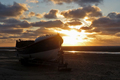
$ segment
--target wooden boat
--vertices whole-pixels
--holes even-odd
[[[22,63],[20,64],[27,66],[25,65],[29,65],[29,62],[35,62],[39,60],[40,61],[45,62],[43,61],[47,62],[46,61],[52,62],[56,61],[55,62],[57,61],[59,63],[58,68],[59,71],[71,71],[71,68],[67,68],[67,66],[68,64],[64,62],[64,60],[63,56],[64,52],[61,50],[61,46],[63,42],[63,41],[62,37],[58,34],[56,35],[48,35],[41,37],[39,37],[33,41],[33,40],[24,41],[19,39],[20,40],[16,40],[16,49],[18,53],[17,52],[17,57],[18,57],[20,62]]]
[[[25,62],[25,60],[32,59],[38,59],[48,61],[53,61],[57,60],[59,52],[61,48],[61,46],[63,42],[63,41],[62,37],[58,34],[54,35],[48,35],[40,37],[39,37],[33,41],[31,40],[25,41],[18,39],[20,40],[16,40],[16,49],[18,53],[17,54],[18,57],[21,62]]]

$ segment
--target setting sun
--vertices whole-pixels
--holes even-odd
[[[85,30],[81,30],[80,28],[88,26],[86,27],[89,27],[90,26],[92,22],[91,21],[87,21],[88,17],[83,18],[85,19],[81,19],[81,25],[75,25],[75,24],[73,21],[74,25],[67,26],[71,29],[69,30],[62,30],[64,29],[58,30],[54,30],[54,31],[64,35],[63,37],[64,43],[63,41],[63,46],[77,46],[85,44],[85,42],[89,42],[86,40],[85,39],[87,38],[87,34],[88,34],[90,33],[86,33]]]
[[[83,43],[84,41],[84,37],[85,39],[86,35],[84,31],[85,30],[81,30],[79,33],[78,31],[73,29],[74,30],[67,30],[55,31],[61,34],[63,34],[67,36],[63,36],[64,42],[63,41],[63,46],[77,46],[79,42],[80,43]]]

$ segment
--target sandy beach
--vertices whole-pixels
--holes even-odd
[[[65,60],[68,64],[68,67],[72,68],[72,71],[70,72],[61,72],[57,71],[57,66],[52,64],[53,65],[41,65],[27,66],[23,66],[21,65],[16,57],[16,52],[14,51],[9,51],[11,52],[5,51],[1,51],[0,54],[0,80],[120,80],[120,55],[116,54],[86,54],[88,53],[82,54],[65,54],[64,56]]]

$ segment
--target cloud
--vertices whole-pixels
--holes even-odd
[[[120,25],[120,19],[115,20],[117,19],[113,19],[106,17],[103,17],[99,18],[93,21],[92,26],[95,27],[101,27],[105,28],[110,27],[119,27]]]
[[[26,32],[24,34],[23,32],[21,36],[20,34],[20,38],[34,38],[34,39],[40,34],[31,33],[27,32],[29,33]]]
[[[43,27],[44,28],[37,29],[35,32],[35,34],[39,35],[42,34],[40,35],[46,34],[44,35],[49,34],[54,34],[57,33],[52,30],[53,29],[48,29]]]
[[[20,19],[29,20],[33,17],[43,18],[41,17],[43,17],[42,14],[37,14],[34,12],[29,12],[28,14],[24,14],[20,16]]]
[[[114,35],[120,31],[120,28],[118,27],[113,27],[111,28],[112,27],[108,28],[101,29],[101,35]]]
[[[5,37],[4,36],[0,37],[0,39],[9,39],[9,37]]]
[[[15,19],[12,18],[8,19],[4,19],[0,21],[1,22],[4,24],[0,24],[0,29],[4,29],[2,28],[6,29],[17,28],[30,28],[31,26],[31,24],[27,21],[22,21]]]
[[[41,14],[37,13],[35,16],[38,18],[42,18],[44,16]]]
[[[68,24],[64,24],[61,20],[54,20],[52,21],[41,21],[32,23],[30,24],[34,27],[47,28],[45,29],[49,28],[53,28],[56,29],[56,28],[68,30],[70,29],[68,26]]]
[[[9,23],[17,23],[22,22],[20,20],[12,18],[6,19],[8,18],[2,18],[4,19],[0,19],[0,22],[2,22],[6,24]]]
[[[4,29],[2,28],[6,29],[17,28],[18,26],[19,25],[9,24],[0,24],[0,29]]]
[[[98,4],[103,2],[103,0],[45,0],[46,2],[50,2],[50,1],[54,3],[55,4],[63,5],[61,4],[66,3],[72,3],[73,2],[81,6],[85,6],[92,5],[93,4],[98,5]]]
[[[43,18],[45,13],[42,14],[33,12],[29,12],[28,14],[24,14],[20,16],[20,19],[29,20],[31,20],[32,17],[41,18]]]
[[[73,1],[81,6],[87,6],[93,4],[97,5],[103,2],[103,0],[75,0]]]
[[[59,20],[55,20],[53,21],[42,21],[31,23],[32,26],[39,27],[44,27],[48,28],[61,27],[63,26],[63,22]]]
[[[22,28],[30,28],[31,27],[31,23],[30,23],[27,21],[23,21],[17,24],[17,25],[21,27]]]
[[[0,29],[0,33],[4,33],[13,34],[21,34],[23,31],[23,29]]]
[[[115,19],[120,19],[120,13],[115,12],[111,12],[113,13],[109,13],[107,16],[110,18]]]
[[[90,30],[91,32],[94,31],[93,32],[96,31],[100,32],[101,35],[114,35],[120,31],[120,21],[119,14],[113,13],[109,13],[107,17],[102,17],[94,20],[91,25],[94,29],[92,30]]]
[[[120,37],[120,32],[119,32],[114,35]]]
[[[97,17],[102,16],[102,14],[100,8],[96,6],[89,6],[81,8],[71,10],[63,11],[61,12],[61,16],[62,15],[66,18],[83,18],[87,16],[92,17]]]
[[[28,17],[36,16],[35,15],[35,13],[33,12],[29,12]]]
[[[0,4],[0,17],[15,17],[19,16],[24,13],[24,12],[28,10],[27,6],[25,5],[27,4],[23,4],[14,2],[14,4],[12,5],[7,5],[7,6],[1,3]]]
[[[55,34],[57,33],[52,30],[47,28],[41,27],[43,28],[38,29],[34,31],[28,30],[21,35],[20,38],[34,38],[34,39],[38,37],[39,36],[43,36],[47,34]]]
[[[14,38],[18,38],[18,36],[11,36],[5,37],[7,36],[4,36],[0,37],[0,39],[7,39]]]
[[[92,28],[90,27],[82,27],[79,29],[86,30],[90,30]]]
[[[43,16],[48,19],[52,19],[57,18],[57,14],[59,11],[55,9],[51,9],[53,10],[49,10],[51,11]]]
[[[101,36],[97,37],[97,35],[93,42],[94,43],[98,44],[98,46],[102,45],[101,46],[107,45],[108,46],[114,46],[112,45],[117,46],[119,46],[120,45],[119,42],[120,44],[119,40],[120,38],[114,37],[115,36],[110,36],[106,35],[108,36],[104,35],[103,36],[99,37]]]
[[[33,3],[39,3],[39,1],[37,0],[26,0],[26,2]]]
[[[82,23],[78,21],[74,21],[70,22],[65,23],[71,26],[82,25]]]
[[[50,2],[50,1],[54,3],[55,4],[59,4],[60,5],[64,3],[70,3],[74,1],[75,0],[45,0],[47,3],[47,1]]]
[[[62,26],[61,29],[68,30],[72,29],[71,28],[67,26],[70,26],[67,24],[63,24],[63,28]]]

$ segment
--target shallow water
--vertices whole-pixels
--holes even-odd
[[[75,54],[88,53],[93,54],[91,53],[98,54],[120,54],[120,52],[112,52],[100,51],[81,51],[69,50],[65,51],[64,49],[64,53],[67,54]],[[5,48],[6,47],[0,47],[0,51],[15,51],[17,50],[13,47],[9,47]]]
[[[92,53],[99,54],[120,54],[120,52],[109,52],[97,51],[64,51],[65,54],[72,54],[70,53],[74,54],[87,53],[94,54]]]

